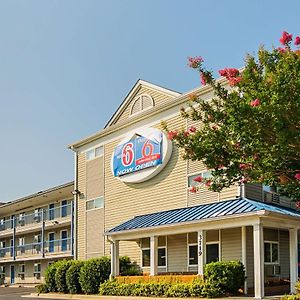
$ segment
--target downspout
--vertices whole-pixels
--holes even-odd
[[[73,206],[73,216],[72,220],[73,226],[73,241],[72,239],[73,247],[73,258],[76,260],[78,258],[77,247],[77,207],[78,197],[78,193],[74,193]],[[77,191],[78,189],[78,153],[74,148],[70,148],[74,151],[74,191]]]

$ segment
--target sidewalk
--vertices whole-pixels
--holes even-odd
[[[21,297],[28,298],[32,298],[55,299],[66,299],[85,300],[83,299],[90,300],[168,300],[182,300],[183,298],[164,298],[148,297],[126,296],[109,296],[91,295],[61,294],[53,293],[43,294],[31,293],[30,295],[26,295]],[[210,298],[210,300],[250,300],[255,299],[252,297],[228,297],[224,298]],[[272,296],[268,297],[263,298],[265,299],[269,299],[278,300],[283,296]],[[188,298],[190,300],[198,300],[205,299],[207,298]]]

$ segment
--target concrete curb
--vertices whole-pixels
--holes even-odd
[[[182,300],[187,298],[161,298],[152,297],[124,296],[108,296],[90,295],[64,294],[50,293],[44,294],[32,293],[29,295],[25,295],[21,297],[28,298],[33,298],[54,299],[72,299],[81,300],[85,299],[92,300],[169,300]],[[250,300],[255,299],[252,297],[228,297],[224,298],[216,298],[216,300]],[[279,299],[282,297],[280,296],[276,296],[272,297],[267,297],[264,299]],[[188,298],[190,300],[199,300],[204,299],[206,298]],[[209,300],[213,300],[215,299],[211,299]]]

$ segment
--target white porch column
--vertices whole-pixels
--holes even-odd
[[[206,261],[206,232],[205,230],[202,230],[198,231],[198,275],[204,275],[204,268]]]
[[[242,262],[244,266],[245,270],[245,274],[246,278],[244,284],[244,293],[247,294],[247,255],[246,246],[247,248],[246,239],[246,226],[243,226],[241,227],[242,231]]]
[[[157,274],[158,256],[158,237],[156,236],[151,236],[150,239],[150,276],[158,275]]]
[[[111,243],[111,272],[110,277],[114,277],[119,275],[119,241],[117,240],[112,242]]]
[[[296,292],[295,287],[295,283],[297,282],[298,276],[298,230],[294,228],[290,229],[289,230],[289,238],[290,258],[290,287],[291,293],[295,293]]]
[[[255,299],[262,299],[264,296],[264,244],[263,231],[263,227],[260,223],[258,224],[254,224],[253,226],[253,230],[254,252],[254,283]]]

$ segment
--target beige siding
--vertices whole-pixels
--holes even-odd
[[[183,234],[179,235],[174,235],[168,236],[168,272],[186,272],[187,270],[187,236],[186,234]]]
[[[245,187],[245,197],[249,199],[251,199],[263,201],[263,194],[262,185],[260,184],[246,184]]]
[[[87,200],[90,199],[97,198],[95,197],[103,196],[104,192],[104,184],[103,163],[103,157],[100,157],[87,162],[86,165],[86,196]]]
[[[254,257],[253,238],[253,228],[252,226],[248,226],[246,229],[246,253],[247,261],[246,266],[247,272],[246,270],[247,282],[249,288],[250,288],[254,286]]]
[[[241,228],[231,228],[233,229],[229,229],[221,230],[221,256],[223,261],[238,260],[242,261],[242,257],[241,236]]]
[[[104,210],[105,209],[101,208],[100,209],[96,209],[92,210],[86,212],[86,219],[87,227],[86,236],[87,234],[86,257],[87,259],[95,257],[103,256],[104,254],[104,234],[103,236],[104,228]]]
[[[165,210],[177,208],[186,207],[187,203],[186,161],[181,158],[178,148],[174,147],[172,155],[168,164],[157,176],[145,182],[137,184],[130,184],[122,182],[113,176],[110,169],[110,164],[111,156],[115,147],[119,141],[116,141],[105,146],[105,229],[107,230],[135,216]],[[182,126],[183,119],[179,116],[168,120],[170,129]],[[161,124],[157,124],[158,129]],[[107,246],[107,251],[109,246],[106,242]]]
[[[290,276],[290,272],[289,267],[290,269],[289,252],[289,233],[290,232],[281,230],[279,236],[280,237],[279,242],[279,259],[281,271],[281,277],[286,278],[287,278]]]
[[[151,96],[154,101],[156,107],[169,102],[171,103],[172,102],[174,97],[171,96],[162,92],[158,91],[157,90],[141,86],[137,91],[133,97],[133,98],[127,105],[124,109],[123,113],[120,116],[115,122],[115,124],[124,121],[130,117],[132,103],[139,95],[143,94],[147,94]]]
[[[77,206],[77,213],[78,217],[77,224],[77,243],[78,259],[85,259],[86,247],[85,243],[86,239],[86,229],[85,231],[86,226],[85,203],[85,199],[78,199]],[[86,163],[85,154],[83,153],[78,155],[78,190],[85,195],[86,195]]]

